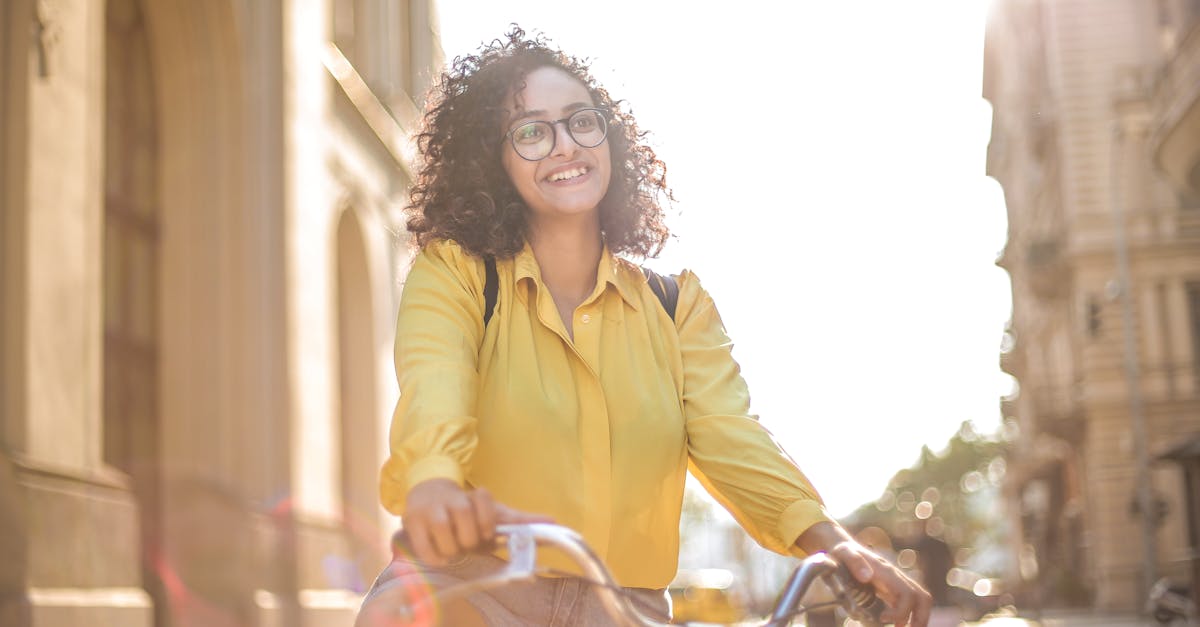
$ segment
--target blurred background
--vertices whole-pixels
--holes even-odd
[[[832,512],[861,539],[926,583],[939,605],[938,621],[1018,620],[1048,624],[1144,621],[1150,586],[1165,577],[1196,600],[1200,583],[1200,2],[1193,0],[934,0],[912,3],[632,3],[563,8],[547,2],[475,3],[458,0],[2,0],[0,30],[0,625],[350,625],[361,595],[387,559],[393,520],[377,505],[376,480],[396,392],[391,356],[395,311],[413,247],[400,217],[415,164],[412,140],[428,90],[447,61],[519,24],[592,61],[596,76],[633,111],[668,165],[677,200],[668,219],[679,237],[652,266],[665,272],[694,267],[719,304],[754,395],[754,409],[821,489]],[[772,601],[791,563],[756,549],[703,491],[688,491],[676,609],[721,621],[759,612]]]

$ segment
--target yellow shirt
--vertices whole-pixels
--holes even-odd
[[[662,307],[638,267],[604,250],[594,291],[574,313],[572,342],[528,246],[511,260],[497,260],[499,298],[491,321],[484,329],[484,264],[452,242],[430,243],[415,259],[402,293],[394,354],[401,394],[391,423],[390,455],[381,472],[381,500],[389,512],[402,513],[407,489],[430,478],[450,478],[464,485],[486,487],[499,501],[522,510],[544,514],[580,532],[623,586],[665,588],[675,574],[679,547],[679,524],[685,477],[688,468],[760,544],[778,552],[800,554],[793,541],[810,525],[829,519],[814,488],[749,410],[749,394],[714,303],[692,272],[679,275],[679,297],[674,323]],[[550,557],[551,567],[573,570],[557,557]]]

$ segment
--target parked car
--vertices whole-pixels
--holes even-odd
[[[668,588],[671,597],[674,623],[691,622],[732,623],[745,618],[745,609],[732,588],[733,576],[730,571],[723,569],[680,570]]]

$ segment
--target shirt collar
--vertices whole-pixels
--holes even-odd
[[[638,286],[633,277],[640,280],[644,276],[629,262],[613,255],[605,244],[598,267],[597,283],[602,281],[614,286],[624,301],[636,311],[640,310],[640,305],[635,296],[638,292]],[[526,241],[523,249],[514,257],[514,276],[517,283],[524,279],[530,279],[537,285],[542,285],[541,272],[530,246]]]
[[[625,302],[636,311],[640,310],[639,301],[634,297],[638,292],[638,284],[631,280],[631,276],[644,280],[644,275],[633,266],[630,262],[612,255],[606,244],[603,249],[597,279],[606,281],[614,286]]]
[[[520,252],[518,252],[514,259],[514,275],[517,282],[527,278],[533,280],[535,284],[541,284],[541,278],[540,269],[532,252],[530,245],[526,242]]]

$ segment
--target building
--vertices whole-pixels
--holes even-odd
[[[422,95],[442,62],[432,0],[114,0],[4,0],[0,13],[0,301],[0,625],[349,625],[361,591],[384,562],[391,519],[379,508],[374,485],[386,448],[386,425],[395,396],[390,347],[405,247],[398,216],[410,181],[406,153]]]
[[[994,108],[993,133],[987,156],[988,173],[1003,185],[1009,217],[1008,243],[997,263],[1011,274],[1014,310],[1000,359],[1002,367],[1019,381],[1019,393],[1002,401],[1003,414],[1016,420],[1020,432],[1005,491],[1017,536],[1013,549],[1025,604],[1081,604],[1106,612],[1141,610],[1150,578],[1164,576],[1196,587],[1200,582],[1200,326],[1200,3],[1195,0],[995,0],[985,40],[984,95]]]

